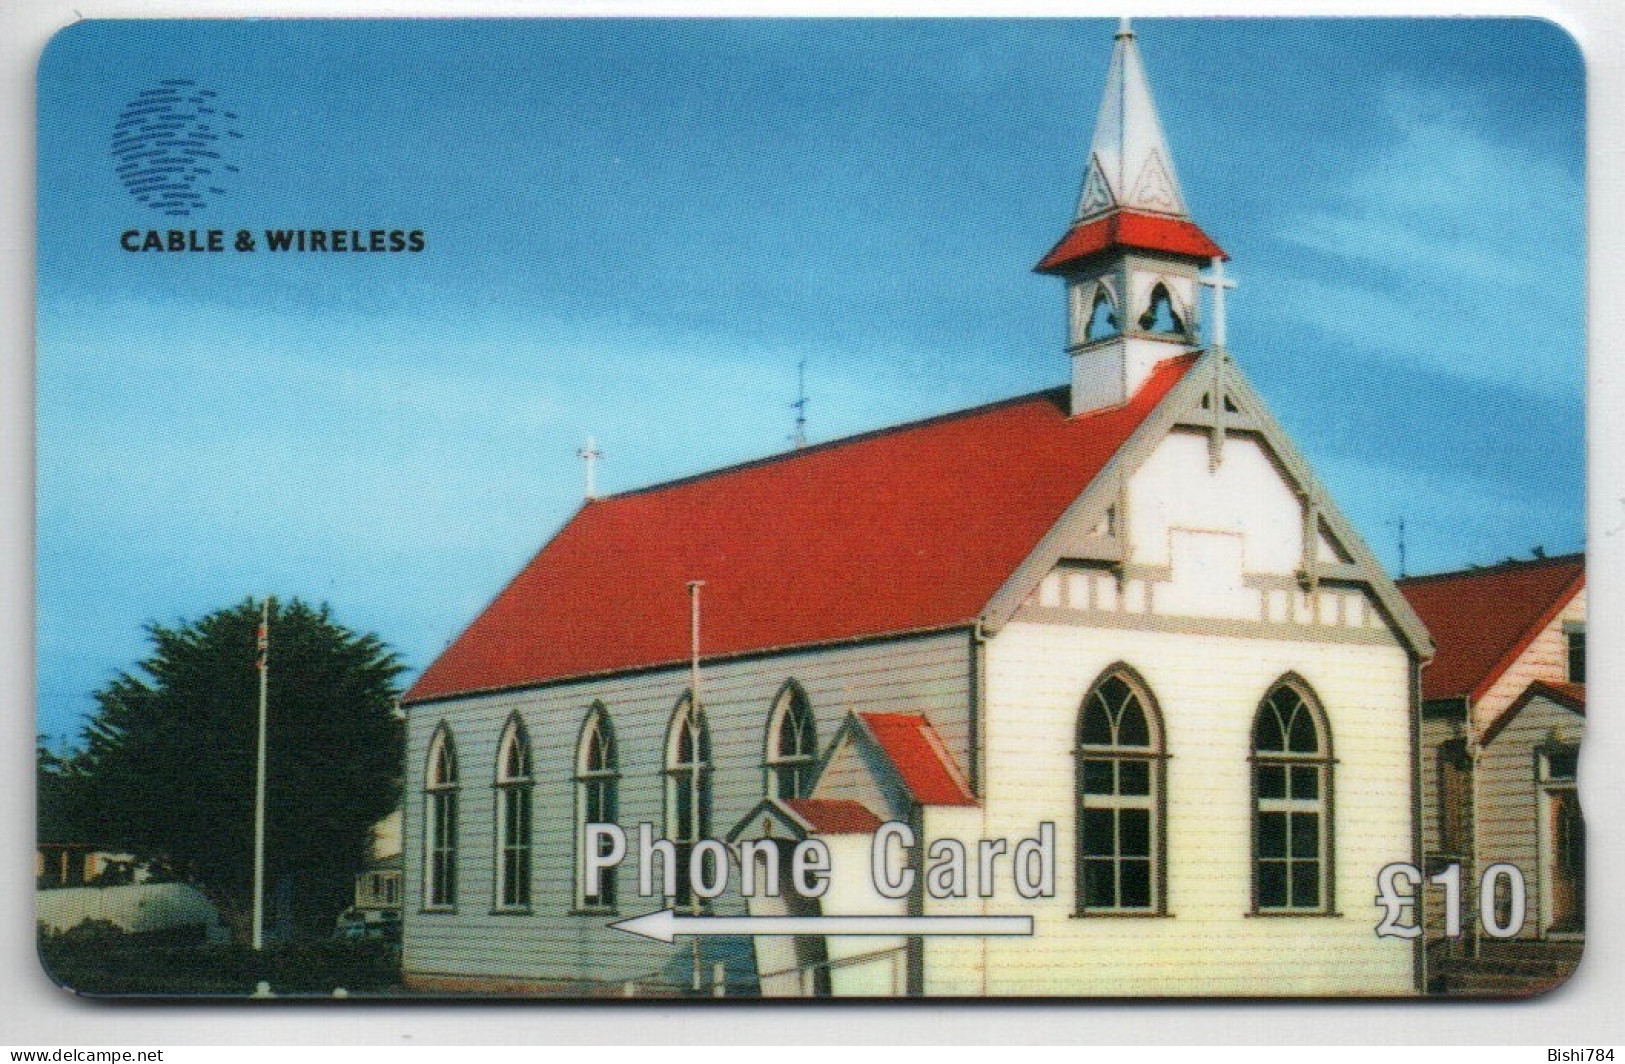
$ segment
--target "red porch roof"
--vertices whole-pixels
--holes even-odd
[[[784,800],[783,804],[804,820],[816,832],[822,834],[872,834],[882,825],[880,818],[865,806],[852,799],[826,799],[798,798]]]
[[[701,644],[706,658],[968,624],[1195,361],[1191,354],[1164,361],[1132,400],[1119,407],[1071,418],[1064,388],[784,454],[719,472],[588,502],[419,678],[405,697],[410,702],[686,661],[689,651],[688,581],[704,580]]]
[[[917,714],[860,713],[865,725],[885,752],[915,801],[924,805],[964,806],[977,804],[959,770],[927,719]]]
[[[1574,554],[1534,561],[1512,562],[1486,568],[1403,579],[1395,582],[1434,638],[1437,650],[1434,658],[1422,671],[1424,701],[1451,698],[1478,699],[1503,674],[1585,583],[1584,554]]]

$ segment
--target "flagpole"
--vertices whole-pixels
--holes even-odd
[[[687,585],[690,595],[690,683],[691,709],[690,724],[694,742],[692,770],[694,774],[685,785],[697,792],[699,788],[700,737],[702,726],[701,720],[702,708],[700,688],[700,589],[705,585],[703,580],[692,580]],[[701,989],[701,955],[699,937],[695,936],[691,943],[692,977],[691,986],[696,995]],[[695,835],[703,822],[698,802],[692,801]],[[691,883],[691,911],[697,915],[700,910],[700,900]],[[692,874],[690,869],[680,870],[679,874]]]
[[[262,950],[263,938],[265,794],[266,786],[266,747],[268,691],[269,601],[268,596],[262,603],[262,614],[257,633],[257,663],[259,678],[257,754],[254,832],[254,862],[252,947],[255,952]]]

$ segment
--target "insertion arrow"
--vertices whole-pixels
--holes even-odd
[[[988,916],[984,915],[938,916],[844,915],[814,916],[680,916],[670,908],[609,924],[610,928],[669,944],[678,936],[784,936],[807,935],[878,936],[1030,936],[1034,933],[1032,916]]]

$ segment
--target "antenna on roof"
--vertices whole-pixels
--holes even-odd
[[[806,358],[802,357],[798,364],[798,387],[797,400],[790,406],[796,411],[795,428],[791,440],[794,448],[801,449],[807,445],[806,430],[806,407],[808,402],[805,385]]]
[[[1403,578],[1407,577],[1406,546],[1406,521],[1401,517],[1396,520],[1387,523],[1397,527],[1398,571],[1398,577]]]

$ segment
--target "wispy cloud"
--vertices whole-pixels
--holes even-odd
[[[1272,313],[1297,319],[1338,342],[1386,355],[1413,358],[1463,376],[1503,382],[1548,393],[1579,388],[1583,348],[1584,192],[1582,176],[1514,139],[1492,140],[1435,95],[1397,83],[1382,95],[1387,138],[1339,182],[1326,186],[1318,202],[1289,217],[1275,235],[1285,243],[1340,263],[1342,274],[1318,269],[1318,281],[1299,270],[1268,276],[1270,288],[1286,296]]]

